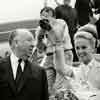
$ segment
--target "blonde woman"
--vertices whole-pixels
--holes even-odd
[[[85,97],[90,99],[88,100],[99,100],[99,97],[97,96],[100,96],[100,69],[100,64],[94,57],[95,52],[96,54],[97,44],[97,31],[95,26],[91,24],[88,24],[80,28],[78,32],[76,33],[74,37],[75,49],[80,62],[79,68],[78,68],[74,74],[76,79],[80,84],[79,91],[78,90],[79,95],[83,96],[83,98]]]
[[[93,58],[94,53],[96,53],[97,37],[97,33],[96,28],[95,26],[91,24],[88,24],[80,28],[77,32],[74,37],[75,49],[79,59],[80,63],[79,67],[74,70],[70,68],[69,67],[66,63],[65,65],[64,50],[64,48],[62,44],[61,38],[60,34],[62,33],[56,34],[56,37],[60,40],[59,43],[56,42],[55,60],[55,62],[56,69],[59,73],[59,74],[62,78],[63,79],[63,83],[60,85],[62,86],[60,90],[67,89],[63,86],[65,85],[64,83],[68,84],[67,83],[67,82],[68,81],[64,82],[66,79],[66,77],[70,76],[73,72],[74,76],[74,79],[70,81],[69,82],[70,85],[69,86],[71,85],[71,90],[74,90],[75,95],[81,100],[99,100],[100,96],[100,63]],[[60,79],[59,83],[61,81]]]

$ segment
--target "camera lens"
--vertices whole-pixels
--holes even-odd
[[[50,31],[51,29],[51,25],[49,24],[49,20],[47,19],[42,19],[44,20],[40,20],[39,23],[41,28],[45,30]]]

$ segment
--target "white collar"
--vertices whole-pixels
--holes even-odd
[[[12,63],[15,64],[19,65],[18,64],[19,62],[18,63],[19,58],[13,53],[12,53],[10,58]],[[25,64],[23,60],[21,63],[22,72],[24,69],[24,64]]]
[[[13,52],[10,57],[12,63],[18,63],[18,59],[19,59]]]
[[[18,65],[19,61],[18,63],[19,58],[13,53],[12,52],[10,57],[11,63],[11,65],[14,77],[14,80],[16,78],[16,74]],[[25,64],[23,60],[21,63],[22,72],[24,70],[24,66]]]

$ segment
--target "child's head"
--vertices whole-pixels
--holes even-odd
[[[87,64],[91,61],[93,53],[95,53],[97,45],[97,31],[95,26],[91,24],[86,24],[88,25],[83,26],[80,28],[79,29],[74,36],[74,40],[75,48],[77,55],[80,61],[86,64]]]

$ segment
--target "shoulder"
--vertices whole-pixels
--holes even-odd
[[[33,72],[37,74],[38,72],[38,74],[46,72],[45,71],[45,69],[37,64],[33,63],[29,63],[31,64],[32,73]]]
[[[65,23],[66,22],[62,19],[57,19],[57,22]]]
[[[57,19],[57,21],[60,25],[61,26],[65,29],[65,31],[69,32],[68,31],[68,26],[67,22],[64,21],[66,20],[61,19]]]
[[[32,63],[28,63],[30,64],[31,71],[32,73],[32,77],[37,80],[39,81],[43,81],[44,78],[46,78],[46,73],[45,69],[36,64]]]
[[[57,19],[57,22],[61,24],[66,25],[66,22],[62,19]]]
[[[7,58],[1,58],[0,61],[0,67],[2,64],[6,64],[5,63],[10,61],[10,57],[5,57]]]
[[[1,79],[2,75],[6,75],[4,74],[8,71],[8,67],[10,63],[10,57],[6,57],[8,58],[4,58],[0,59],[0,77]]]
[[[77,11],[76,8],[72,8],[72,11],[73,15],[77,15]]]
[[[100,70],[100,62],[96,60],[94,60],[93,65],[94,68],[99,68]]]

